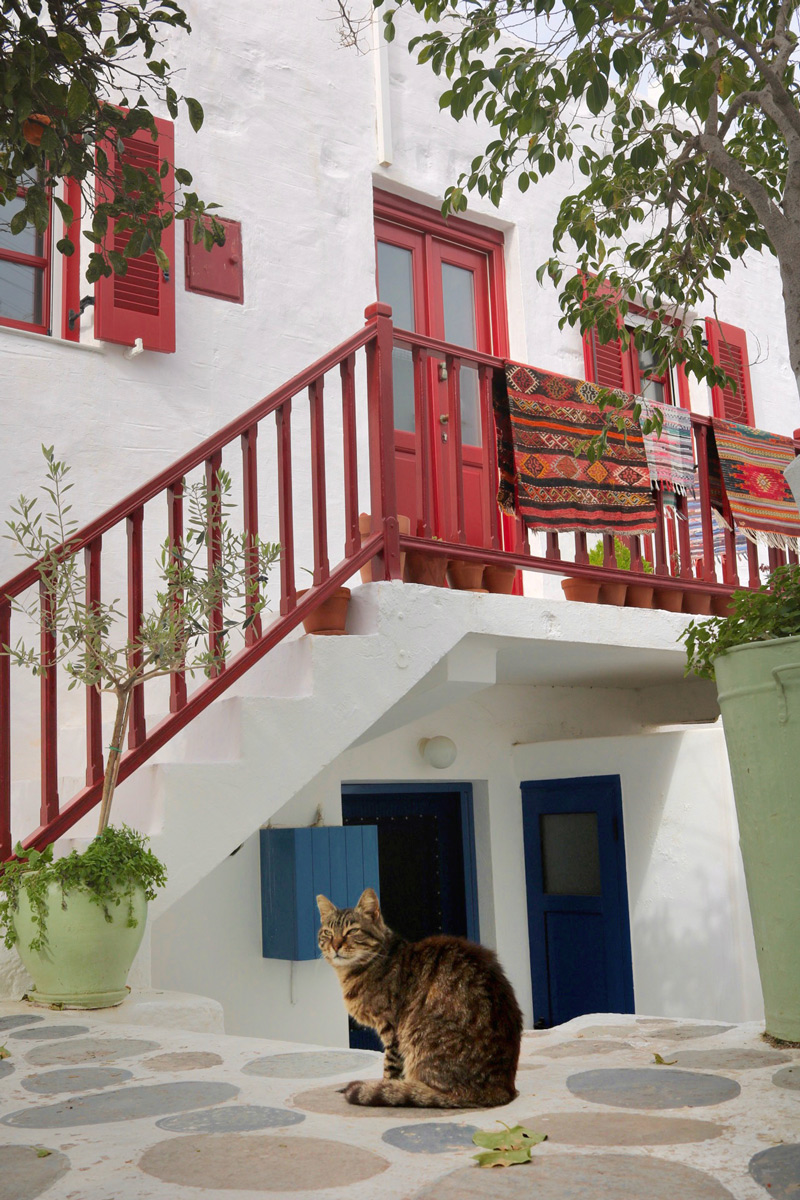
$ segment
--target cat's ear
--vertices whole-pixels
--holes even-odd
[[[316,899],[321,919],[324,923],[331,915],[337,911],[336,906],[328,899],[323,895],[319,894]]]
[[[379,901],[375,891],[371,888],[365,889],[357,903],[356,909],[370,920],[378,924],[382,923],[381,913]]]

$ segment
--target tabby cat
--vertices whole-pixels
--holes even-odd
[[[348,1102],[359,1105],[458,1108],[501,1106],[517,1096],[514,1084],[520,1048],[522,1017],[512,988],[492,951],[458,937],[433,936],[411,944],[385,926],[375,891],[366,888],[355,907],[338,909],[323,895],[316,897],[322,922],[318,940],[323,955],[338,974],[347,1010],[359,1024],[375,1028],[385,1047],[383,1080],[351,1082],[344,1090]]]

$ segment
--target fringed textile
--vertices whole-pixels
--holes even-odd
[[[656,433],[644,434],[644,445],[652,484],[681,495],[694,496],[697,482],[692,433],[691,415],[688,410],[675,406],[642,399],[642,420],[651,419],[657,414],[661,414],[662,424],[660,435]]]
[[[719,460],[724,498],[721,515],[728,524],[733,523],[749,540],[785,550],[797,550],[800,536],[800,512],[783,473],[784,469],[795,457],[793,444],[790,438],[713,417],[714,440]]]

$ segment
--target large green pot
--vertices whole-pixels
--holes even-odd
[[[26,889],[20,887],[18,911],[14,914],[14,926],[18,936],[17,947],[21,960],[35,982],[30,998],[38,1003],[92,1009],[108,1007],[121,1003],[129,993],[126,984],[128,974],[143,937],[147,914],[147,901],[141,888],[134,889],[132,904],[136,927],[128,927],[129,904],[127,896],[123,896],[119,905],[112,903],[107,908],[113,920],[106,920],[102,906],[92,901],[88,891],[81,887],[68,890],[63,898],[60,883],[49,884],[45,945],[41,951],[30,949],[30,942],[37,934]]]
[[[800,636],[749,644],[733,648],[717,658],[714,665],[735,798],[743,859],[765,1007],[767,1033],[779,1039],[800,1041]]]

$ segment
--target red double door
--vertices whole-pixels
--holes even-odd
[[[432,478],[424,481],[420,467],[420,436],[416,417],[414,367],[410,349],[396,345],[393,355],[396,466],[398,513],[410,516],[412,533],[417,533],[422,513],[422,488],[431,487],[433,534],[446,540],[459,541],[456,477],[460,471],[463,482],[465,539],[469,545],[484,546],[491,543],[491,523],[495,508],[496,478],[490,478],[488,448],[495,435],[489,386],[481,386],[477,366],[463,362],[460,367],[460,440],[455,438],[445,360],[431,353],[427,367]],[[457,240],[437,233],[438,215],[425,209],[424,228],[376,216],[378,298],[391,306],[396,329],[419,333],[454,346],[502,356],[505,351],[505,314],[502,290],[502,237],[484,250],[468,241],[480,242],[480,235]],[[468,223],[458,220],[455,224],[463,231]]]

